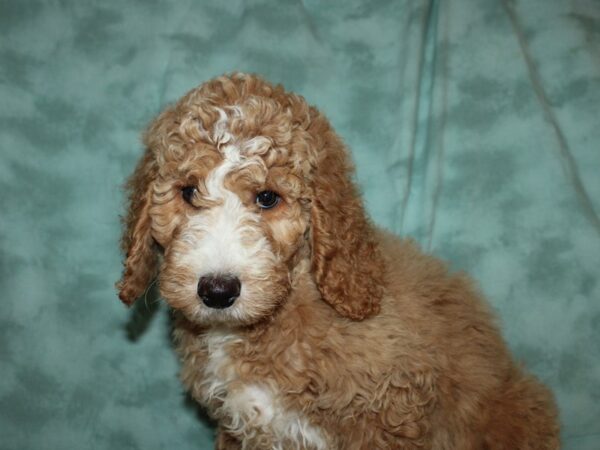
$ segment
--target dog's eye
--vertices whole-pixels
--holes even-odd
[[[193,200],[198,189],[194,186],[186,186],[181,189],[181,193],[182,197],[187,203],[192,204],[193,204]]]
[[[276,193],[272,191],[263,191],[257,194],[256,198],[256,202],[259,207],[263,209],[270,209],[276,206],[280,201],[281,197]]]

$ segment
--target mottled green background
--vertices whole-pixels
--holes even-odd
[[[121,270],[117,241],[123,201],[121,186],[141,152],[140,131],[160,109],[202,81],[230,70],[257,72],[300,93],[324,110],[352,149],[369,210],[378,223],[415,238],[426,248],[474,274],[501,318],[507,339],[516,356],[554,390],[562,411],[565,449],[600,449],[600,159],[600,4],[597,0],[305,1],[82,1],[0,0],[0,448],[5,449],[203,449],[212,447],[212,429],[184,395],[177,380],[177,362],[169,343],[169,315],[164,305],[150,301],[129,312],[118,302],[113,285]]]

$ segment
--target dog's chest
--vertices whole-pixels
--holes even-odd
[[[245,381],[240,377],[227,349],[240,338],[229,334],[213,332],[204,336],[203,340],[208,356],[200,381],[201,402],[208,408],[210,413],[219,420],[220,425],[243,442],[251,443],[252,447],[281,449],[285,448],[326,449],[327,443],[324,433],[317,427],[313,425],[301,413],[285,408],[282,401],[281,394],[272,380],[262,380],[258,382]]]

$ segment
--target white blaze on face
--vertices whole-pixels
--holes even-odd
[[[199,277],[211,274],[229,274],[239,277],[242,284],[241,296],[244,296],[244,280],[259,280],[264,278],[268,268],[274,264],[274,256],[269,243],[259,227],[260,215],[243,204],[237,194],[225,188],[225,180],[227,175],[245,165],[254,163],[242,156],[235,145],[225,145],[220,148],[225,160],[211,172],[205,181],[208,194],[208,199],[215,202],[215,206],[199,211],[190,220],[182,235],[182,240],[186,242],[189,250],[181,256],[181,262]]]

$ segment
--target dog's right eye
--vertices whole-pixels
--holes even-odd
[[[193,205],[193,200],[196,194],[197,190],[198,189],[194,186],[186,186],[182,188],[181,189],[181,194],[183,199],[189,204]]]

